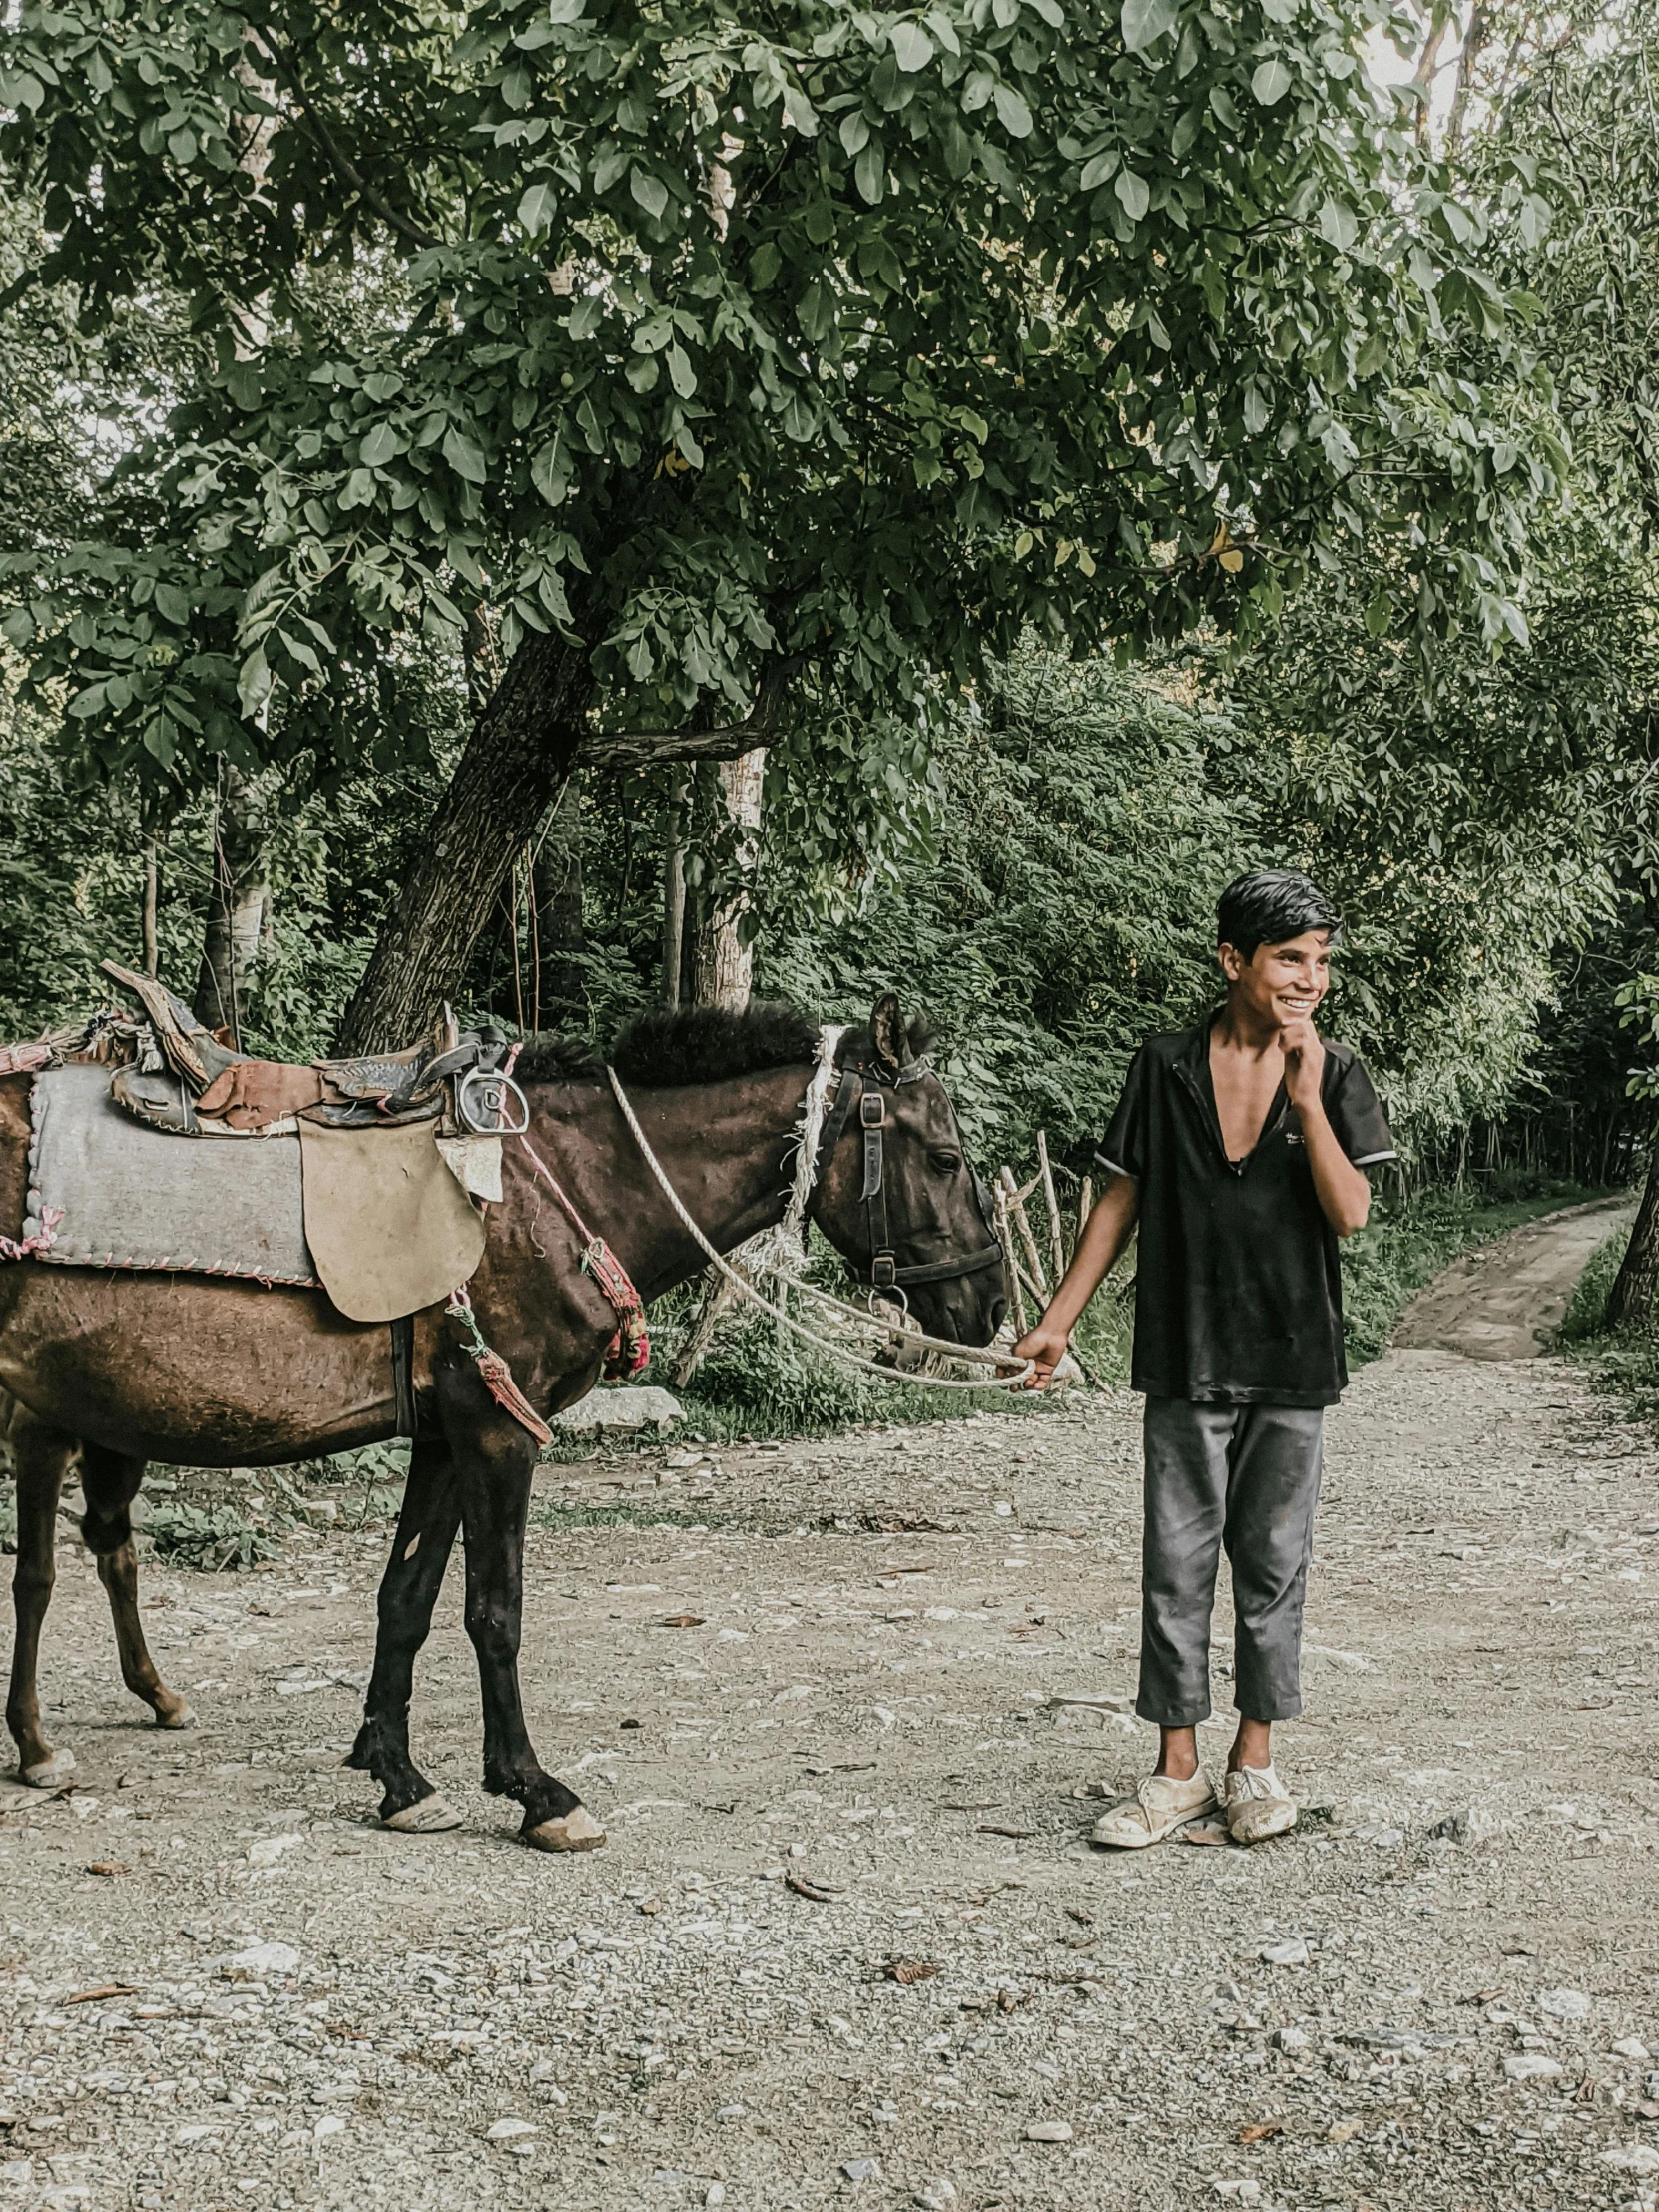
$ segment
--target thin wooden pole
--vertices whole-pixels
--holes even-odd
[[[1036,1139],[1043,1187],[1048,1214],[1053,1272],[1053,1280],[1057,1285],[1066,1270],[1060,1209],[1047,1147],[1045,1132],[1039,1129]]]
[[[1021,1274],[1014,1248],[1006,1185],[999,1176],[993,1192],[995,1227],[998,1241],[1002,1247],[1005,1276],[1012,1306],[1016,1338],[1025,1336],[1029,1326],[1021,1288]]]
[[[1012,1170],[1005,1166],[1003,1172],[1006,1182],[1009,1213],[1016,1227],[1029,1264],[1029,1272],[1037,1292],[1046,1302],[1047,1288],[1044,1272],[1023,1202],[1026,1194],[1016,1185]]]
[[[146,975],[153,979],[159,978],[159,838],[153,833],[146,842],[146,861],[141,923],[143,969]]]

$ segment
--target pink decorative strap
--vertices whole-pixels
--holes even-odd
[[[45,1065],[52,1057],[52,1047],[42,1042],[27,1042],[0,1048],[0,1075],[31,1072]]]
[[[596,1236],[525,1136],[518,1140],[537,1173],[549,1186],[583,1243],[581,1270],[589,1275],[618,1316],[619,1327],[607,1346],[603,1373],[607,1379],[630,1379],[644,1370],[650,1361],[650,1344],[642,1301],[625,1268],[603,1240]]]

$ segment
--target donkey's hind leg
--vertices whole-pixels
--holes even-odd
[[[152,1708],[159,1726],[170,1729],[189,1727],[195,1717],[187,1701],[164,1684],[149,1653],[139,1613],[136,1558],[129,1508],[143,1481],[145,1460],[89,1443],[82,1446],[82,1484],[87,1506],[81,1525],[83,1537],[93,1554],[111,1606],[123,1678],[128,1688]]]
[[[76,1439],[44,1422],[21,1406],[11,1407],[6,1436],[15,1462],[17,1485],[17,1557],[13,1580],[15,1634],[6,1722],[19,1751],[19,1779],[41,1789],[56,1787],[75,1771],[72,1752],[54,1752],[42,1732],[37,1682],[40,1633],[54,1587],[56,1527],[59,1501],[65,1473],[77,1450]]]

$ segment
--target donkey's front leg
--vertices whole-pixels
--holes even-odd
[[[432,1786],[411,1760],[409,1714],[415,1660],[427,1637],[459,1521],[459,1487],[452,1453],[447,1440],[422,1438],[413,1442],[403,1500],[391,1553],[379,1590],[376,1648],[361,1727],[345,1765],[372,1773],[384,1791],[379,1817],[387,1827],[403,1832],[429,1833],[459,1827],[462,1816]]]
[[[8,1439],[15,1462],[17,1486],[17,1556],[13,1579],[15,1634],[6,1722],[19,1751],[19,1780],[35,1788],[56,1788],[74,1772],[75,1760],[71,1751],[54,1751],[42,1732],[37,1677],[40,1633],[54,1587],[57,1513],[64,1475],[77,1449],[76,1440],[17,1405],[10,1414]]]
[[[485,1727],[484,1787],[492,1793],[514,1797],[524,1806],[523,1841],[546,1851],[585,1851],[603,1845],[606,1831],[574,1794],[543,1770],[533,1748],[524,1719],[517,1664],[521,1638],[524,1535],[536,1453],[535,1440],[490,1398],[475,1376],[451,1373],[441,1396],[460,1471],[466,1570],[465,1622],[478,1658]]]

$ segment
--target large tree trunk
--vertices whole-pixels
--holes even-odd
[[[1613,1327],[1645,1325],[1651,1318],[1659,1285],[1659,1152],[1655,1152],[1628,1247],[1608,1300],[1606,1320]]]
[[[740,936],[740,922],[750,903],[746,892],[741,891],[724,905],[703,912],[698,939],[695,998],[698,1005],[742,1010],[750,1000],[753,975],[753,946]],[[752,862],[761,820],[766,754],[762,748],[719,763],[721,791],[727,811],[743,831],[742,846],[746,869]]]
[[[581,807],[581,778],[579,770],[568,777],[558,798],[534,866],[531,894],[535,902],[535,947],[537,966],[533,1022],[536,1027],[554,1027],[581,1016],[585,999],[585,976],[580,957],[586,950],[584,911]]]
[[[266,861],[267,828],[259,795],[253,783],[228,763],[223,768],[216,819],[213,885],[210,893],[201,964],[192,1005],[197,1017],[211,1029],[228,1028],[235,1046],[242,1049],[242,1016],[247,981],[257,959],[271,898]]]
[[[538,635],[522,643],[478,721],[392,914],[380,933],[366,970],[342,1020],[335,1049],[342,1054],[410,1044],[433,1025],[445,1000],[453,997],[517,852],[533,832],[578,751],[592,682],[587,654],[550,635]]]

